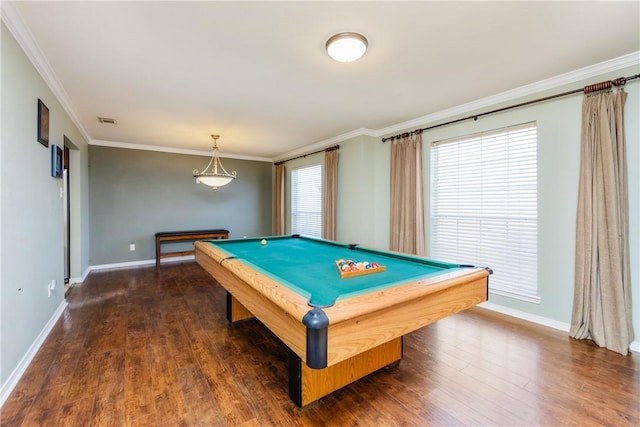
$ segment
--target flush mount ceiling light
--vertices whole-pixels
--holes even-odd
[[[341,62],[351,62],[356,60],[362,56],[366,51],[368,44],[367,40],[362,34],[351,32],[344,32],[331,36],[326,43],[326,50],[329,56],[335,60]]]
[[[229,173],[225,170],[220,161],[218,155],[217,139],[221,136],[218,135],[211,135],[211,137],[214,141],[211,160],[204,170],[200,172],[193,170],[193,175],[196,179],[196,183],[202,183],[209,186],[214,190],[229,183],[236,178],[236,171]]]

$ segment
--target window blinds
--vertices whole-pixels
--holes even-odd
[[[322,225],[322,166],[320,164],[312,166],[294,169],[291,173],[291,216],[292,214],[291,227],[292,233],[302,234],[315,237],[321,237]]]
[[[535,122],[504,129],[433,143],[431,154],[431,212],[430,253],[433,258],[460,263],[491,267],[495,271],[490,280],[490,291],[534,302],[539,302],[537,279],[537,132]]]

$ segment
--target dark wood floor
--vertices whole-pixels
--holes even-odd
[[[620,426],[640,424],[640,354],[625,357],[567,337],[564,333],[476,308],[442,320],[405,337],[405,357],[398,367],[377,372],[324,398],[301,411],[287,398],[286,353],[279,342],[256,320],[229,327],[225,319],[225,294],[196,263],[165,263],[158,271],[153,267],[94,273],[68,294],[69,305],[1,411],[2,426],[62,425],[67,426],[129,426],[308,425],[448,425],[597,425]]]

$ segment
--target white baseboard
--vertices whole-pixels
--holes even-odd
[[[96,271],[114,269],[135,267],[142,266],[155,265],[155,257],[154,259],[126,262],[109,264],[95,265],[89,267],[89,271]],[[183,261],[195,259],[194,255],[190,255],[186,256],[174,257],[160,259],[162,264],[166,263]]]
[[[90,271],[90,268],[87,268],[84,272],[81,277],[69,278],[69,284],[81,284],[85,280],[88,275]]]
[[[67,302],[63,300],[44,327],[11,374],[9,375],[7,379],[0,388],[0,407],[3,405],[15,387],[49,334],[64,311],[67,306]]]
[[[486,309],[504,314],[534,323],[549,327],[566,332],[569,332],[570,328],[570,324],[562,322],[514,309],[489,302],[480,303],[478,306]]]
[[[553,328],[568,333],[570,329],[570,324],[558,321],[544,317],[513,309],[489,302],[479,303],[479,307],[504,314],[534,323]],[[640,352],[640,342],[635,341],[630,344],[630,350],[636,352]]]

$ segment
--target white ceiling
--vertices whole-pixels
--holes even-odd
[[[349,134],[361,132],[378,135],[398,124],[635,52],[640,51],[640,2],[213,2],[10,2],[3,1],[3,20],[10,18],[12,30],[22,44],[31,43],[51,85],[59,85],[57,93],[84,134],[91,140],[205,151],[211,147],[210,133],[221,133],[219,143],[222,153],[272,159]],[[332,34],[354,30],[367,36],[370,50],[359,61],[346,64],[333,61],[325,54],[324,43]],[[116,118],[117,126],[100,124],[97,116]]]

